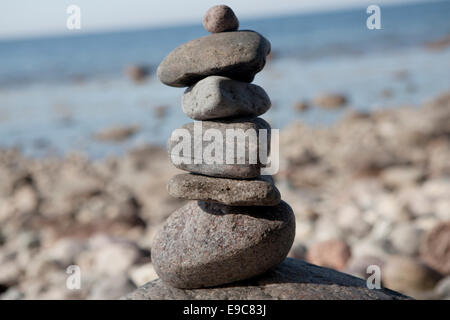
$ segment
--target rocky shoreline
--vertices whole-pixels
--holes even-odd
[[[295,241],[289,256],[363,277],[368,265],[376,264],[382,268],[382,285],[417,298],[450,298],[449,262],[450,242],[450,95],[446,93],[418,108],[403,107],[368,113],[352,113],[328,128],[314,128],[301,124],[295,124],[281,131],[281,169],[274,179],[283,199],[291,205],[296,216],[297,226]],[[171,177],[182,172],[168,162],[166,149],[151,146],[130,151],[125,156],[92,161],[77,153],[61,158],[31,159],[12,149],[0,152],[0,299],[96,299],[117,298],[156,278],[150,259],[151,244],[155,232],[172,212],[187,202],[167,195],[166,186]],[[73,264],[80,266],[82,279],[81,290],[66,289],[67,267]]]

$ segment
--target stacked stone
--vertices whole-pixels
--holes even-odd
[[[175,166],[190,173],[177,175],[168,182],[168,192],[175,197],[192,201],[172,214],[157,235],[152,246],[152,262],[159,277],[168,285],[178,288],[201,288],[221,285],[257,276],[280,264],[286,257],[292,245],[295,233],[295,220],[292,210],[287,203],[283,202],[271,176],[261,176],[263,164],[259,157],[255,164],[249,158],[249,152],[259,150],[259,134],[257,143],[245,140],[246,155],[243,163],[238,163],[237,154],[234,163],[195,163],[195,123],[189,123],[181,127],[190,133],[192,138],[191,163],[175,163],[172,158],[178,141],[169,139],[168,150],[171,159]],[[208,129],[217,129],[225,139],[227,129],[257,130],[264,129],[270,131],[270,125],[259,117],[271,107],[270,99],[262,88],[251,83],[256,73],[262,70],[270,50],[270,42],[254,31],[237,31],[239,23],[232,10],[226,6],[215,6],[208,10],[203,20],[204,27],[212,34],[193,40],[178,47],[165,58],[158,68],[158,78],[166,85],[177,87],[188,87],[182,98],[182,109],[188,117],[201,122],[203,133]],[[205,148],[210,143],[201,142]],[[267,138],[267,149],[271,139]],[[223,151],[227,150],[224,142]]]

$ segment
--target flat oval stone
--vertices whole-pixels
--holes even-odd
[[[212,203],[192,201],[172,214],[156,236],[151,251],[152,262],[159,277],[170,286],[178,288],[199,288],[215,286],[250,278],[259,275],[281,263],[287,255],[292,245],[295,234],[295,220],[293,212],[289,205],[282,201],[276,206],[262,207],[235,207]]]
[[[271,47],[270,42],[258,33],[251,31],[238,31],[234,32],[228,32],[211,34],[197,39],[192,40],[178,47],[169,54],[161,63],[158,68],[157,72],[159,80],[167,85],[177,87],[184,87],[192,85],[204,78],[213,75],[221,75],[236,80],[247,82],[252,82],[256,73],[262,70],[266,61],[266,57],[270,52]]]
[[[182,98],[182,108],[184,113],[189,117],[196,120],[205,120],[234,117],[256,117],[261,115],[268,111],[271,106],[271,101],[264,89],[259,86],[240,81],[233,80],[222,76],[210,76],[201,80],[186,90]]]
[[[244,180],[219,178],[190,174],[180,174],[173,177],[168,184],[168,193],[173,196],[181,199],[211,201],[232,206],[270,206],[277,205],[281,199],[280,193],[274,184],[271,176],[261,176],[253,180]]]
[[[243,179],[259,177],[265,161],[261,161],[260,153],[269,156],[270,148],[270,125],[260,117],[250,119],[241,119],[191,122],[172,132],[168,145],[168,151],[170,160],[177,168],[194,173],[217,177]],[[233,132],[237,134],[247,134],[247,138],[243,135],[241,139],[231,139]],[[266,144],[262,141],[258,140],[265,138]],[[227,143],[227,139],[236,143]],[[260,145],[264,146],[264,150],[260,149]],[[209,135],[211,139],[204,138]],[[265,131],[265,137],[262,136]]]

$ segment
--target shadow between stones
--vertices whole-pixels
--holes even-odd
[[[235,214],[246,215],[258,219],[263,219],[273,221],[287,221],[291,218],[293,214],[292,210],[286,202],[282,201],[275,206],[230,206],[218,203],[202,201],[197,201],[199,207],[206,213],[218,216],[230,214]]]

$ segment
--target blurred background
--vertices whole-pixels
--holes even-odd
[[[0,20],[0,299],[104,299],[120,297],[156,277],[150,258],[152,236],[168,215],[184,203],[166,194],[166,183],[177,171],[168,161],[165,144],[172,131],[190,120],[181,112],[181,97],[184,89],[167,87],[159,82],[155,73],[157,66],[168,53],[182,43],[207,34],[200,22],[208,7],[221,3],[229,5],[240,20],[240,29],[252,29],[264,35],[272,43],[272,52],[263,71],[253,81],[263,87],[271,98],[273,106],[263,117],[275,128],[281,128],[281,168],[275,179],[284,199],[293,207],[297,220],[297,236],[290,255],[365,278],[367,265],[381,266],[383,285],[421,299],[450,299],[450,92],[450,1],[359,1],[353,0],[205,1],[102,1],[18,0],[1,3]],[[74,264],[81,267],[81,290],[68,290],[66,267]],[[80,8],[81,30],[68,30],[66,8],[73,3]],[[366,25],[370,3],[381,7],[381,30],[369,30]]]

